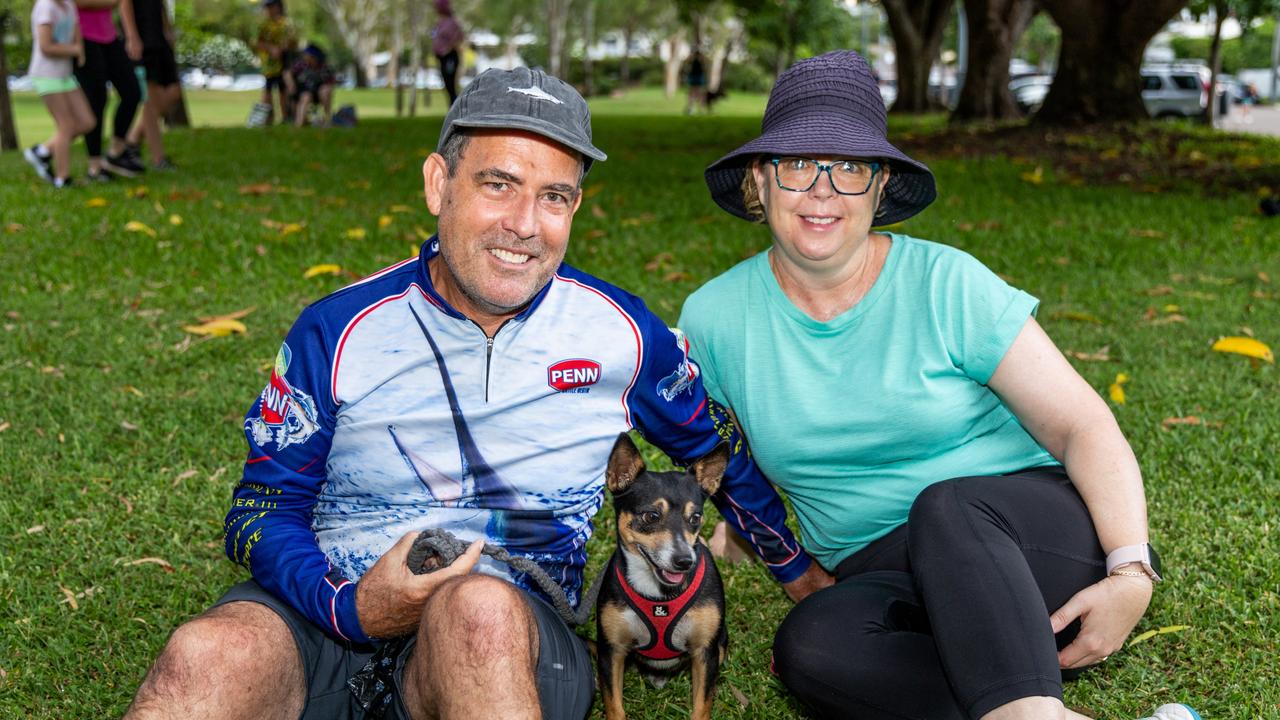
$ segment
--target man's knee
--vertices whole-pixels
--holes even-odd
[[[470,662],[483,662],[487,658],[510,655],[527,647],[532,657],[536,657],[536,622],[522,590],[503,580],[479,574],[472,574],[452,579],[436,590],[425,607],[423,627],[427,637],[423,638],[432,652],[439,650],[462,653]]]
[[[234,602],[214,608],[179,627],[169,639],[143,684],[139,696],[185,697],[202,691],[206,686],[224,684],[236,677],[263,676],[267,671],[283,680],[296,679],[299,687],[302,679],[301,662],[291,633],[281,618],[266,606],[251,602]]]

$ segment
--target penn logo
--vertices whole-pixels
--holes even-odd
[[[556,362],[548,368],[548,385],[559,392],[587,392],[590,386],[596,384],[601,379],[601,364],[591,359],[569,359]]]

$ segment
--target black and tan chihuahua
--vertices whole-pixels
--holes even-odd
[[[730,453],[723,443],[692,465],[689,472],[647,472],[643,459],[629,436],[623,432],[614,444],[606,471],[606,481],[613,498],[618,531],[617,548],[607,567],[597,602],[597,664],[607,720],[625,720],[622,698],[623,673],[629,656],[646,678],[658,688],[684,667],[692,667],[692,720],[709,720],[720,668],[728,652],[723,586],[711,554],[698,535],[703,522],[703,503],[719,486]]]

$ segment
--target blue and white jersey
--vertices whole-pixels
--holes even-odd
[[[639,299],[564,264],[524,312],[504,323],[492,338],[444,301],[431,285],[427,264],[439,251],[433,238],[418,258],[409,259],[324,298],[303,311],[281,347],[268,385],[248,413],[244,424],[250,452],[225,525],[227,554],[250,569],[257,580],[338,638],[366,642],[355,609],[355,583],[403,534],[444,527],[466,542],[478,538],[535,561],[563,586],[573,604],[581,588],[592,517],[604,502],[604,471],[617,434],[635,428],[680,464],[690,463],[726,439],[734,450],[716,504],[755,545],[780,581],[798,578],[809,562],[784,524],[786,509],[758,472],[726,411],[708,400],[681,333],[668,329]],[[478,568],[540,594],[529,578],[484,555]]]

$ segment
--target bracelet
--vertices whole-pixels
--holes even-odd
[[[1117,569],[1111,572],[1108,576],[1123,576],[1144,578],[1150,580],[1151,578],[1147,573],[1139,571],[1129,571]]]

